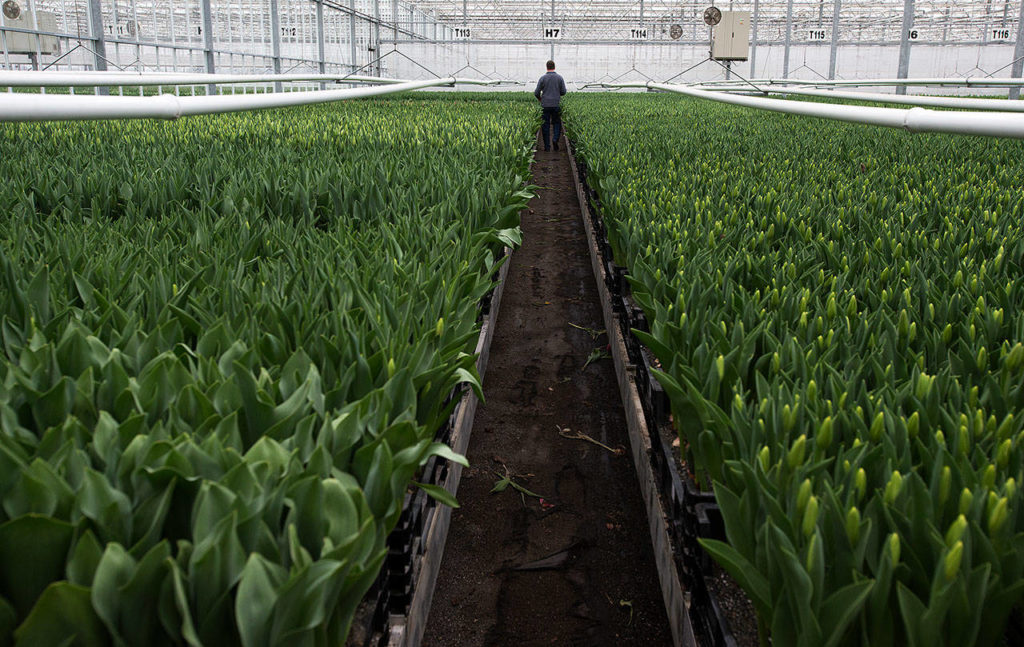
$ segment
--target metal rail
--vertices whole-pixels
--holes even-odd
[[[712,91],[689,86],[664,84],[648,82],[643,83],[599,84],[603,87],[640,88],[670,92],[703,99],[775,112],[822,118],[848,122],[902,129],[912,132],[929,132],[1024,139],[1024,115],[1010,112],[970,112],[936,111],[920,107],[906,109],[858,106],[755,97]]]
[[[803,87],[765,86],[753,90],[749,85],[737,86],[715,86],[716,92],[739,92],[751,94],[759,91],[766,94],[803,96],[907,105],[990,111],[1024,112],[1024,102],[1005,99],[993,99],[913,95],[904,95],[836,90],[810,89]]]
[[[352,83],[394,84],[408,82],[408,80],[357,75],[342,73],[230,74],[180,73],[143,73],[116,71],[98,72],[56,72],[0,71],[0,87],[87,87],[110,86],[156,86],[293,82],[325,82],[334,81]],[[478,85],[496,85],[501,82],[494,80],[480,80],[457,78],[455,82]]]
[[[66,95],[19,93],[0,94],[0,121],[102,120],[113,119],[176,119],[180,117],[306,105],[379,96],[433,87],[453,86],[457,83],[489,86],[492,82],[448,77],[423,81],[412,81],[361,88],[321,91],[184,97],[168,94],[150,97]]]

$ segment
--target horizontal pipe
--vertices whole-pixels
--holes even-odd
[[[1024,115],[1007,112],[968,112],[936,111],[918,107],[907,109],[857,106],[794,101],[730,94],[699,89],[687,86],[649,83],[601,84],[607,87],[628,87],[677,93],[693,97],[776,112],[836,120],[847,122],[903,129],[914,133],[927,132],[1024,139]]]
[[[1024,79],[1010,78],[971,77],[963,78],[950,78],[887,79],[862,79],[840,80],[808,79],[751,79],[750,83],[757,85],[770,85],[774,84],[831,87],[845,86],[852,87],[885,86],[954,86],[977,87],[1003,87],[1024,86]],[[700,83],[706,86],[729,84],[736,84],[735,80],[717,80]]]
[[[1024,101],[1012,101],[1005,99],[993,99],[914,95],[896,95],[892,94],[835,90],[821,90],[776,86],[766,86],[758,89],[765,94],[782,94],[800,96],[818,97],[895,104],[975,110],[1018,112],[1024,112]],[[754,93],[759,91],[748,85],[737,85],[733,86],[715,86],[715,92],[735,92]]]
[[[306,105],[379,96],[432,87],[450,86],[456,83],[454,76],[446,78],[360,88],[320,91],[235,95],[181,96],[166,94],[150,97],[71,95],[16,93],[0,93],[0,121],[102,120],[109,119],[175,119],[179,117]]]
[[[278,74],[217,74],[195,73],[170,73],[166,72],[144,73],[116,71],[104,72],[87,71],[72,72],[0,71],[0,87],[92,87],[112,85],[149,86],[289,82],[307,81],[396,84],[407,82],[407,80],[345,74],[298,73]],[[458,78],[457,83],[479,85],[496,85],[497,81],[486,81]]]

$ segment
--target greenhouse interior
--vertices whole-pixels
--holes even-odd
[[[1024,73],[1023,0],[178,0],[1,0],[0,22],[0,647],[302,647],[855,647],[1024,646]]]

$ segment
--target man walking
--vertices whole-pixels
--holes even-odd
[[[547,72],[538,81],[534,94],[541,104],[543,115],[542,133],[544,141],[544,151],[551,151],[550,126],[554,124],[554,150],[559,150],[558,143],[561,132],[561,118],[560,99],[567,91],[564,79],[555,72],[555,63],[550,59],[546,64]]]

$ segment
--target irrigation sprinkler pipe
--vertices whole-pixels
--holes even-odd
[[[857,106],[795,101],[738,95],[704,90],[686,86],[648,83],[602,84],[608,87],[629,87],[677,93],[693,97],[776,112],[903,129],[912,132],[930,132],[1024,139],[1024,115],[1005,112],[968,112],[936,111],[918,107],[907,109]]]
[[[952,97],[941,97],[918,95],[904,95],[836,90],[818,90],[799,87],[765,86],[761,90],[767,94],[784,94],[802,96],[834,98],[850,100],[909,105],[991,111],[1024,112],[1024,101],[1012,101],[1005,99],[991,99]],[[757,93],[750,85],[737,86],[715,86],[714,92],[741,92],[749,94]]]
[[[356,83],[393,84],[410,82],[408,80],[356,75],[308,73],[266,74],[150,73],[122,72],[73,72],[0,71],[0,87],[90,87],[114,85],[149,86],[287,82],[308,81],[324,82],[333,81]],[[497,85],[499,81],[456,78],[456,82],[477,85]]]
[[[1024,79],[1010,78],[971,77],[963,78],[948,78],[887,79],[831,80],[817,79],[751,79],[751,83],[759,85],[797,85],[831,87],[847,86],[852,87],[885,86],[955,86],[978,87],[1005,87],[1024,86]],[[703,86],[728,85],[736,84],[734,80],[718,80],[699,83]]]
[[[316,104],[337,101],[373,97],[432,87],[451,86],[459,81],[453,77],[350,89],[316,91],[236,95],[184,96],[165,94],[149,97],[0,93],[0,121],[94,120],[136,118],[167,119],[173,120],[183,116],[199,115]]]

